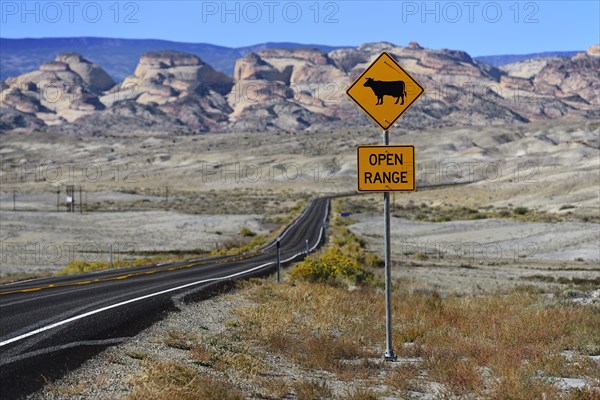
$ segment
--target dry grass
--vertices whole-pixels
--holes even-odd
[[[600,308],[570,303],[564,296],[551,297],[534,285],[477,297],[441,296],[434,292],[419,289],[419,282],[394,281],[393,314],[394,347],[402,363],[392,364],[381,361],[385,339],[384,297],[378,281],[369,278],[363,285],[341,285],[335,279],[316,282],[298,280],[277,284],[255,279],[241,284],[235,294],[244,305],[236,309],[232,318],[227,315],[220,333],[168,331],[162,342],[165,346],[185,350],[189,358],[186,363],[152,360],[145,354],[131,349],[125,355],[142,360],[142,371],[131,378],[131,392],[128,399],[242,399],[242,393],[229,382],[213,377],[225,374],[244,388],[244,396],[253,398],[340,399],[369,400],[385,395],[411,399],[415,392],[425,392],[439,399],[494,399],[501,400],[558,399],[600,399],[600,364],[587,356],[597,354],[600,347]],[[342,255],[370,273],[378,260],[367,264],[364,243],[335,218],[332,222],[332,265]],[[589,386],[579,389],[562,389],[556,378],[583,378]],[[293,372],[281,371],[287,367],[293,368]]]
[[[197,346],[199,340],[198,336],[192,333],[184,332],[182,331],[172,330],[167,333],[167,337],[164,338],[164,342],[167,346],[178,349],[183,350],[189,350],[196,346]]]
[[[568,395],[551,381],[551,377],[575,377],[585,379],[592,385],[600,380],[600,369],[597,362],[586,357],[586,352],[600,344],[600,313],[598,308],[549,302],[543,295],[516,293],[502,297],[441,297],[436,294],[414,294],[401,284],[397,287],[394,300],[394,348],[402,357],[419,357],[422,361],[417,364],[407,364],[397,368],[369,361],[367,357],[379,357],[384,341],[384,309],[383,294],[375,288],[365,287],[350,291],[344,288],[312,283],[297,283],[293,285],[248,284],[244,294],[257,305],[237,309],[240,324],[235,328],[243,340],[289,358],[307,369],[332,371],[341,380],[369,379],[383,371],[388,385],[403,392],[423,387],[422,372],[428,381],[442,384],[441,396],[529,399],[534,398],[563,398]],[[579,355],[568,358],[560,354],[566,350],[575,350]]]
[[[268,372],[268,368],[260,355],[244,350],[238,351],[227,351],[217,356],[214,366],[215,369],[220,371],[227,372],[233,370],[240,372],[242,376],[254,378],[259,375],[262,375]]]
[[[286,291],[282,291],[283,286],[264,285],[250,291],[249,295],[260,304],[254,306],[237,310],[240,319],[239,334],[245,339],[266,346],[268,350],[284,355],[308,368],[323,369],[339,373],[362,370],[364,366],[353,363],[343,363],[342,360],[360,360],[372,354],[363,345],[361,335],[353,336],[354,328],[358,328],[360,324],[353,327],[348,324],[350,309],[344,308],[353,306],[347,302],[341,303],[330,286],[300,283],[295,286],[288,286]],[[359,315],[360,311],[356,309],[356,314]]]
[[[486,207],[475,209],[476,208],[449,206],[433,206],[423,203],[419,205],[409,201],[406,205],[397,205],[395,208],[394,216],[420,221],[437,222],[441,222],[461,220],[472,220],[492,218],[509,219],[526,222],[598,222],[600,220],[597,216],[589,215],[577,215],[570,213],[551,213],[543,211],[531,210],[525,207],[504,207],[498,208]]]
[[[276,400],[278,399],[285,398],[289,394],[291,389],[284,379],[279,378],[263,378],[257,381],[260,387],[258,395],[260,398]]]
[[[203,345],[200,345],[191,349],[190,350],[190,356],[194,363],[206,367],[212,367],[217,359],[218,353],[210,349]]]
[[[151,363],[145,363],[140,374],[133,376],[130,380],[132,390],[126,399],[131,400],[241,400],[243,397],[240,391],[229,382],[212,376],[200,374],[190,367],[173,361],[163,361]]]
[[[332,392],[327,383],[323,381],[311,380],[303,380],[296,383],[293,386],[296,397],[297,400],[316,400],[327,399],[332,398]]]
[[[49,277],[53,275],[51,273],[37,272],[20,272],[16,273],[12,273],[0,276],[0,284],[6,284],[33,279]]]
[[[420,383],[419,378],[420,378],[418,366],[414,363],[403,363],[398,366],[396,366],[390,370],[386,377],[385,384],[399,390],[403,393],[410,391],[416,391],[420,389]]]
[[[226,332],[217,336],[213,336],[205,338],[202,343],[195,346],[190,349],[190,356],[195,364],[221,371],[235,371],[244,377],[253,379],[268,372],[268,368],[264,361],[262,354],[252,351],[248,347],[234,342],[237,340]]]
[[[369,388],[364,387],[360,387],[353,390],[349,389],[344,397],[347,400],[378,400],[380,397],[377,392]]]
[[[144,360],[152,358],[152,354],[146,350],[133,348],[131,349],[127,349],[124,351],[124,355],[131,358],[139,360]]]
[[[86,388],[86,382],[80,381],[75,384],[69,385],[61,385],[59,386],[50,381],[46,380],[45,385],[45,392],[48,397],[61,396],[68,396],[66,397],[74,396],[78,396],[82,395]]]

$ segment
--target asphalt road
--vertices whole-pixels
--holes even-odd
[[[175,308],[172,296],[185,296],[189,298],[203,298],[237,279],[267,274],[276,270],[274,241],[255,254],[199,259],[148,267],[121,269],[62,277],[47,278],[0,286],[0,399],[18,398],[39,389],[46,379],[55,379],[66,371],[74,368],[109,345],[122,342],[159,319],[166,312]],[[308,205],[303,214],[281,234],[281,258],[284,263],[300,260],[305,256],[306,239],[311,251],[317,248],[325,238],[324,231],[329,210],[329,199],[316,199]]]

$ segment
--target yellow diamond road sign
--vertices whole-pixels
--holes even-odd
[[[414,146],[410,145],[366,145],[357,147],[357,161],[358,191],[415,191],[414,149]]]
[[[423,87],[390,56],[387,52],[383,52],[359,77],[346,91],[349,97],[384,130],[388,130],[398,119],[416,100],[424,91]]]

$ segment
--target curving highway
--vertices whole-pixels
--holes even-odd
[[[267,274],[276,270],[274,241],[255,254],[197,259],[146,267],[113,270],[69,276],[40,279],[0,286],[0,399],[18,398],[41,388],[45,379],[53,379],[74,368],[109,345],[122,342],[160,318],[164,312],[174,309],[173,297],[202,298],[237,279]],[[312,251],[324,242],[326,221],[329,213],[329,198],[312,200],[303,212],[280,236],[282,264],[302,259],[305,255],[305,241],[309,240],[309,250]]]

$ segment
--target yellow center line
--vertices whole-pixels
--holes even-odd
[[[128,274],[112,277],[74,282],[50,284],[44,286],[0,292],[0,295],[5,295],[17,293],[25,293],[47,289],[79,285],[85,285],[93,283],[113,281],[121,280],[143,275],[150,275],[159,272],[171,271],[203,265],[209,263],[209,261],[201,261],[199,262],[189,263],[174,267],[170,267],[166,269],[157,269]],[[244,256],[227,258],[216,262],[218,264],[250,258],[265,253],[263,252],[259,252]]]
[[[30,292],[40,290],[43,288],[29,288],[31,289],[25,289],[21,291],[23,292]]]

